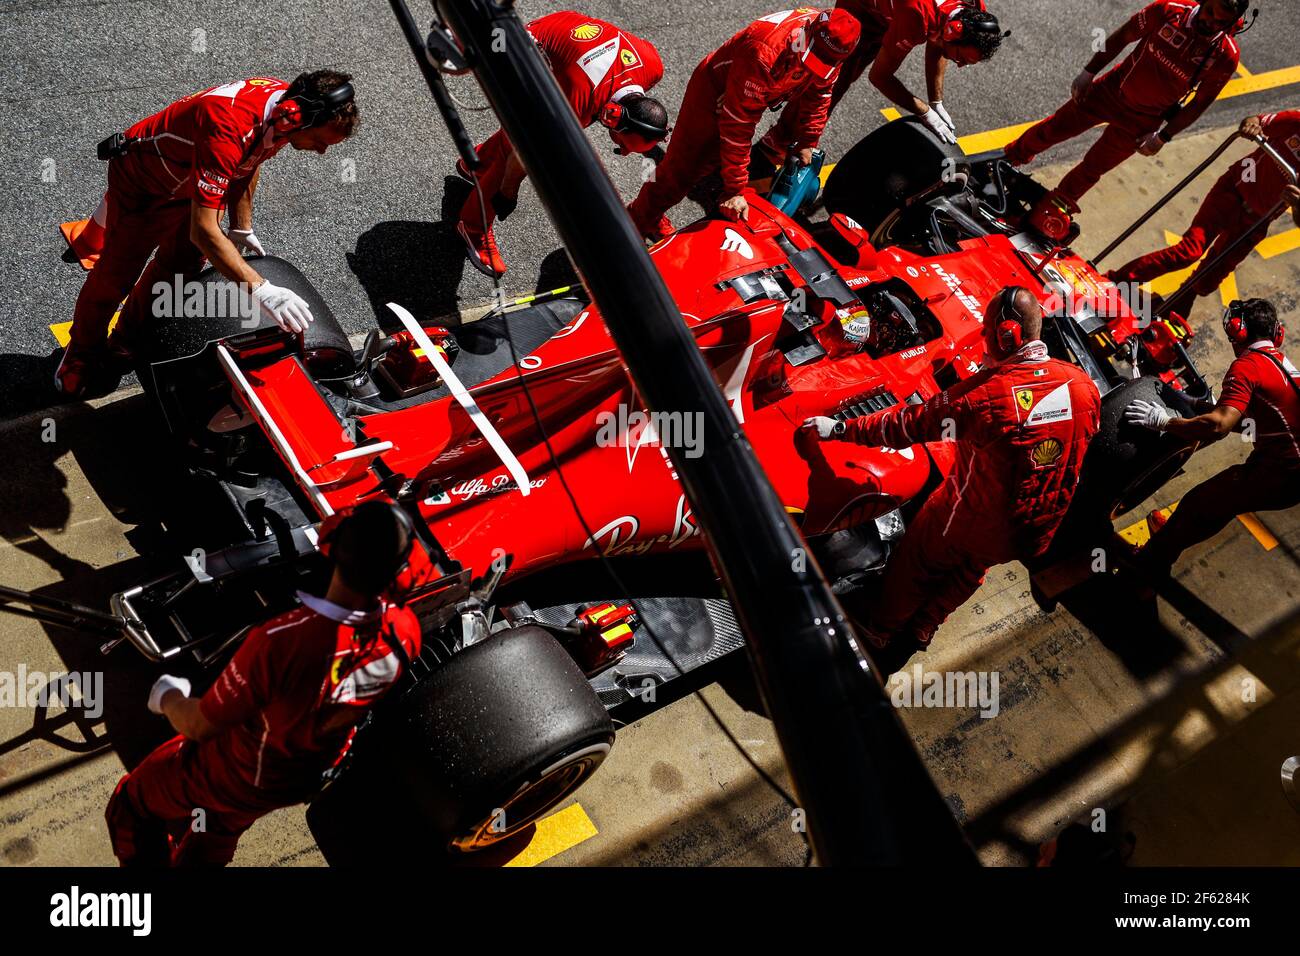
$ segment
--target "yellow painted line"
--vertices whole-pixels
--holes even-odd
[[[580,804],[575,803],[537,822],[534,834],[528,845],[503,866],[509,867],[530,867],[535,866],[597,835],[597,829]]]
[[[894,121],[902,117],[901,111],[894,107],[888,107],[881,110],[882,115],[889,121]]]
[[[1275,537],[1259,520],[1254,513],[1246,513],[1238,516],[1239,520],[1266,551],[1270,551],[1277,547],[1279,543]]]
[[[70,332],[72,321],[51,324],[49,328],[60,347],[67,347],[70,340]],[[119,310],[114,312],[109,324],[108,328],[111,333],[120,314],[120,307]]]
[[[1244,64],[1239,63],[1237,70],[1238,75],[1242,77],[1248,78],[1254,75],[1246,68]]]
[[[1265,239],[1256,247],[1256,251],[1265,259],[1272,258],[1295,250],[1300,247],[1300,228],[1293,228]]]
[[[1270,90],[1300,82],[1300,65],[1257,74],[1247,74],[1230,80],[1219,95],[1218,100]],[[1015,125],[968,135],[960,138],[959,143],[968,154],[976,154],[1004,147],[1020,135],[1037,121]]]

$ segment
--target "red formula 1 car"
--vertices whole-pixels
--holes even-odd
[[[377,495],[397,500],[413,515],[426,558],[407,586],[425,627],[426,652],[402,697],[386,708],[358,746],[355,764],[308,814],[328,857],[345,855],[339,809],[376,791],[435,841],[476,849],[516,832],[571,792],[598,766],[614,739],[609,710],[653,701],[657,685],[741,647],[740,632],[707,564],[700,532],[665,448],[707,454],[689,417],[647,415],[596,308],[573,299],[554,302],[452,334],[393,309],[392,336],[374,332],[355,353],[317,293],[290,264],[264,258],[258,270],[308,298],[317,320],[304,339],[209,314],[161,327],[158,351],[142,374],[192,477],[187,507],[215,518],[185,569],[115,597],[135,646],[156,659],[188,652],[214,661],[248,623],[289,604],[294,588],[322,572],[313,529],[325,516]],[[1104,518],[1134,505],[1177,469],[1190,450],[1161,438],[1120,433],[1120,409],[1138,392],[1181,404],[1205,391],[1174,327],[1147,328],[1085,260],[1019,231],[1018,223],[1042,189],[992,156],[967,160],[907,121],[871,133],[834,171],[824,195],[830,218],[813,225],[755,199],[746,224],[701,219],[658,244],[651,252],[737,419],[838,591],[850,590],[883,565],[914,509],[952,464],[945,445],[882,449],[806,441],[797,426],[812,414],[845,417],[930,396],[980,367],[982,305],[1005,284],[1040,290],[1053,315],[1046,336],[1053,351],[1084,366],[1106,396],[1105,427],[1080,500]]]

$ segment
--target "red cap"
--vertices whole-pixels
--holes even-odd
[[[844,60],[855,48],[859,39],[861,28],[859,20],[844,9],[836,8],[820,13],[810,26],[811,41],[802,58],[803,65],[821,79],[827,79],[840,61]]]

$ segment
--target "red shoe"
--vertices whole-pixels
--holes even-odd
[[[670,220],[666,215],[662,215],[657,223],[652,229],[643,231],[642,234],[644,240],[651,243],[656,243],[663,240],[673,233],[674,228]]]
[[[1147,520],[1148,530],[1151,535],[1155,534],[1163,528],[1168,523],[1168,514],[1160,510],[1154,510],[1148,515]]]
[[[78,400],[86,395],[93,370],[79,353],[70,346],[65,351],[54,375],[55,390],[65,397]]]
[[[506,265],[498,250],[493,233],[490,228],[485,232],[471,229],[462,221],[457,224],[457,231],[467,246],[469,263],[489,278],[498,278],[506,273]]]

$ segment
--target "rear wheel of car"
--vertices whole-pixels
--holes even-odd
[[[353,817],[361,831],[377,808],[403,822],[406,853],[420,846],[430,850],[480,851],[519,833],[573,793],[602,763],[615,740],[612,721],[573,659],[547,631],[537,627],[521,627],[498,634],[451,657],[383,712],[357,742],[352,766],[310,806],[307,822],[330,863],[360,862],[357,840],[347,837],[347,821]]]
[[[231,294],[232,283],[210,267],[194,279],[204,287],[204,311],[200,314],[158,319],[150,330],[148,352],[140,357],[148,363],[164,363],[191,357],[203,351],[210,342],[258,329],[275,327],[274,320],[258,309],[258,325],[248,324],[235,306],[238,301]],[[355,371],[355,358],[347,335],[323,298],[306,277],[291,263],[272,255],[250,260],[254,268],[269,282],[292,290],[306,301],[314,319],[303,336],[303,361],[316,378],[341,377]]]
[[[910,117],[894,121],[869,133],[836,164],[827,181],[823,195],[824,206],[829,213],[843,212],[873,234],[893,215],[924,196],[950,190],[959,192],[969,171],[969,162],[959,147],[941,142],[919,119]]]

